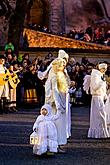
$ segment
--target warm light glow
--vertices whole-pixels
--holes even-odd
[[[110,47],[96,44],[90,43],[85,42],[72,39],[68,38],[55,35],[45,33],[36,31],[30,29],[26,29],[25,27],[23,34],[27,36],[28,44],[29,42],[29,47],[44,48],[70,48],[85,49],[102,50],[110,50]]]

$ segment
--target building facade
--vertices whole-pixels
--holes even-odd
[[[88,25],[91,24],[99,22],[105,22],[110,23],[110,0],[61,0],[28,0],[29,2],[29,6],[27,10],[25,21],[25,24],[30,24],[30,23],[42,26],[42,27],[45,26],[49,28],[53,33],[67,33],[71,30],[75,29],[79,29],[79,30],[87,28]],[[9,22],[11,15],[11,13],[9,19],[6,19],[6,14],[2,15],[0,15],[0,45],[4,45],[5,42],[6,44],[7,38],[8,28]],[[4,3],[7,11],[7,4],[6,6],[5,2],[8,2],[11,7],[11,9],[12,13],[13,13],[16,7],[16,0],[6,0],[1,2]],[[0,4],[0,9],[4,6]]]

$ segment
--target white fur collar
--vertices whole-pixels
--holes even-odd
[[[91,74],[96,74],[100,76],[104,75],[98,70],[96,69],[93,69]]]

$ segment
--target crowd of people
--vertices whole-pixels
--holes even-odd
[[[0,114],[14,112],[18,111],[17,110],[17,106],[25,104],[30,106],[34,105],[40,107],[40,114],[37,118],[33,126],[33,130],[38,138],[38,142],[34,143],[33,149],[33,153],[37,155],[41,155],[46,152],[50,152],[54,153],[59,152],[64,152],[61,146],[66,144],[71,135],[71,106],[85,105],[90,106],[91,103],[90,122],[90,127],[88,133],[88,138],[106,138],[110,137],[109,132],[109,128],[107,124],[110,123],[110,117],[109,108],[110,100],[109,98],[110,94],[109,90],[110,84],[110,64],[106,62],[97,64],[92,63],[85,57],[82,58],[81,63],[76,62],[74,58],[69,56],[64,50],[59,50],[57,59],[56,59],[50,51],[44,58],[37,57],[31,61],[27,52],[21,57],[17,57],[14,53],[14,47],[12,43],[8,43],[5,47],[5,51],[4,54],[0,55]]]
[[[59,35],[65,37],[74,39],[83,41],[93,43],[100,44],[108,46],[110,46],[110,32],[109,28],[105,28],[104,26],[96,25],[94,26],[90,25],[85,29],[81,29],[75,28],[71,30],[67,33],[63,33],[63,32],[58,34],[54,33],[51,31],[46,27],[41,27],[39,24],[38,26],[34,24],[35,25],[31,24],[30,23],[29,28],[43,32],[53,34]]]
[[[28,53],[23,54],[25,55],[20,55],[17,57],[14,53],[14,46],[10,43],[6,45],[5,50],[4,57],[5,55],[5,67],[11,72],[16,73],[16,76],[18,76],[18,80],[19,82],[16,87],[17,94],[16,97],[16,102],[18,106],[20,105],[33,103],[41,105],[44,103],[45,97],[45,90],[44,86],[47,78],[42,79],[41,81],[38,77],[38,71],[45,71],[49,65],[55,58],[51,52],[50,52],[43,58],[40,57],[40,56],[30,60],[30,57]],[[70,57],[66,66],[67,72],[72,83],[72,85],[70,88],[70,92],[72,88],[72,93],[70,93],[70,99],[71,103],[75,106],[84,105],[89,105],[90,103],[90,99],[85,97],[88,97],[83,89],[83,84],[85,75],[90,74],[91,70],[96,66],[95,64],[90,62],[86,57],[82,57],[82,59],[80,63],[76,61],[73,57]],[[107,73],[109,76],[109,65],[108,67]]]

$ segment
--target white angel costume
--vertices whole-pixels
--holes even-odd
[[[90,83],[91,75],[87,75],[84,77],[83,88],[83,90],[87,93],[85,94],[89,94],[90,87]]]
[[[51,112],[52,112],[52,108],[49,104],[45,104],[41,109],[45,109],[44,108],[48,111],[48,114],[44,116],[45,115],[39,115],[35,122],[33,128],[33,132],[35,129],[38,137],[38,144],[35,144],[33,147],[33,153],[39,155],[40,155],[46,152],[47,151],[53,152],[56,153],[57,151],[58,146],[57,137],[57,131],[56,127],[54,123],[54,121],[58,119],[60,115],[60,113],[55,114],[57,115],[52,115]]]
[[[67,117],[68,117],[66,113],[66,103],[68,88],[68,78],[65,74],[64,71],[59,71],[59,68],[62,67],[64,60],[62,59],[55,59],[52,64],[52,68],[50,72],[49,73],[49,84],[51,88],[50,92],[48,93],[46,93],[46,103],[50,104],[53,108],[53,114],[56,114],[57,112],[61,112],[61,114],[60,116],[55,122],[57,130],[58,138],[58,145],[63,145],[67,143]],[[48,83],[47,81],[46,83]]]
[[[44,72],[39,71],[38,73],[38,77],[42,80],[42,79],[47,78],[47,80],[45,84],[45,103],[47,103],[53,106],[54,106],[54,113],[53,111],[54,115],[58,109],[58,104],[61,108],[59,109],[63,109],[65,112],[62,116],[60,120],[62,120],[61,123],[65,123],[66,123],[66,126],[64,125],[63,130],[61,127],[61,131],[59,128],[58,135],[59,139],[58,141],[59,145],[66,144],[67,140],[64,138],[62,137],[65,137],[65,127],[66,127],[66,138],[70,138],[68,137],[71,136],[71,112],[70,105],[69,101],[68,90],[66,92],[63,96],[59,96],[62,94],[60,93],[59,92],[57,86],[57,78],[56,74],[52,68],[52,63],[54,63],[55,60],[59,59],[63,59],[63,58],[68,60],[69,57],[67,53],[63,50],[59,50],[58,58],[57,58],[46,68],[48,69]],[[64,73],[63,74],[69,79],[66,69],[64,69]],[[60,122],[59,124],[57,120],[57,125],[60,125]],[[56,109],[55,107],[56,105]]]
[[[88,137],[91,138],[105,138],[109,137],[109,134],[107,128],[106,116],[105,107],[104,101],[106,96],[106,81],[103,80],[103,75],[99,70],[93,69],[91,74],[90,85],[90,91],[92,95],[91,107],[90,118],[90,127],[88,133]]]

